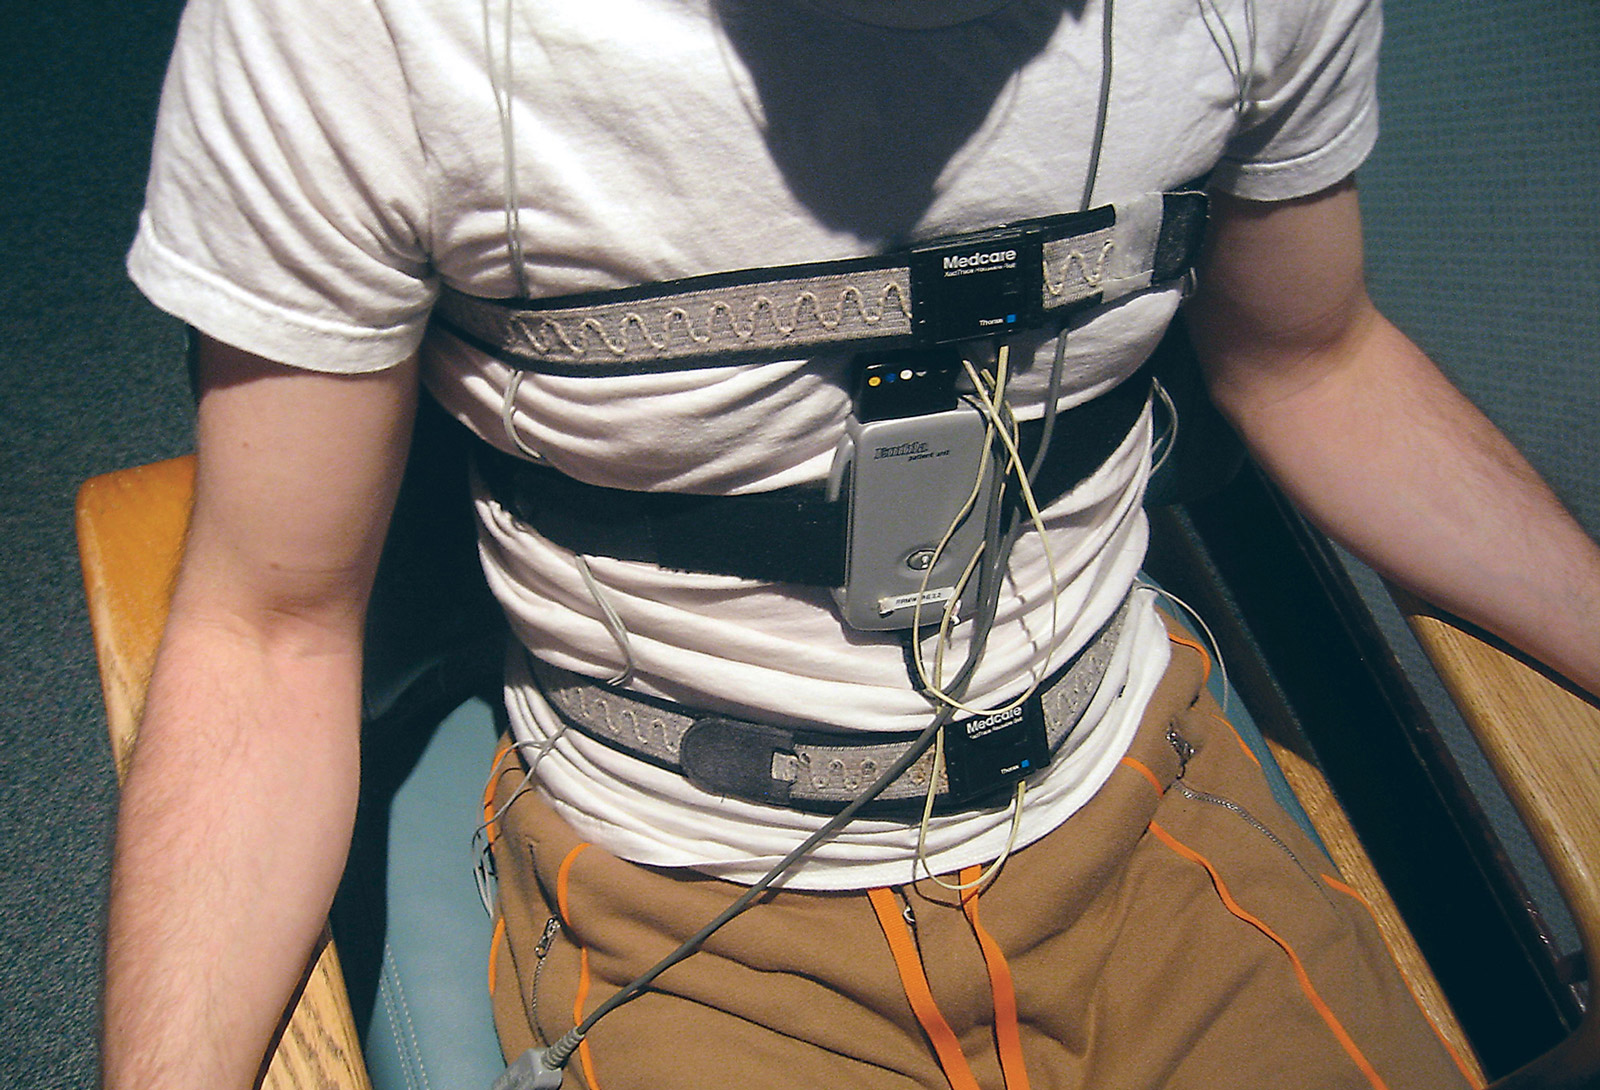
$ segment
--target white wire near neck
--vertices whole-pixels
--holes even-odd
[[[1216,0],[1196,0],[1201,18],[1235,84],[1236,97],[1234,109],[1240,117],[1248,110],[1250,95],[1253,90],[1257,48],[1257,23],[1253,0],[1243,0],[1245,46],[1242,51]]]
[[[515,0],[504,0],[500,50],[497,64],[493,27],[492,0],[481,0],[486,68],[498,116],[502,146],[505,228],[509,262],[518,298],[528,298],[529,290],[521,241],[519,192],[516,165],[517,161],[514,128],[514,94],[515,88],[513,19],[515,10]]]

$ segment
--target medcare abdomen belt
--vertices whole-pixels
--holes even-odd
[[[750,802],[820,813],[840,811],[906,752],[919,732],[888,733],[849,731],[835,727],[789,728],[743,720],[641,695],[545,663],[531,655],[526,656],[537,685],[554,711],[571,728],[614,749],[679,774],[704,792]],[[1127,600],[1087,644],[1030,696],[1028,714],[1043,715],[1049,752],[1053,757],[1078,725],[1101,684],[1126,621],[1130,605]],[[934,777],[935,813],[981,808],[1005,801],[994,797],[955,798],[943,769],[936,769],[931,748],[860,812],[862,816],[903,817],[919,812]]]

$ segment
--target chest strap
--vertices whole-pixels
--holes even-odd
[[[817,813],[838,812],[906,752],[919,733],[853,732],[837,728],[795,729],[741,720],[634,693],[545,663],[529,654],[530,670],[544,697],[563,722],[585,736],[658,767],[681,774],[695,786],[714,795]],[[1042,714],[1049,752],[1053,756],[1077,727],[1106,674],[1129,609],[1126,599],[1110,621],[1029,699],[1032,714]],[[932,777],[936,778],[935,813],[984,808],[1004,801],[993,797],[955,799],[943,769],[935,770],[931,749],[860,812],[862,816],[903,817],[920,812]]]
[[[752,494],[714,495],[631,491],[586,484],[545,465],[519,458],[479,440],[474,461],[479,477],[497,504],[550,541],[573,552],[655,564],[669,569],[823,587],[842,587],[846,580],[847,500],[829,500],[823,481]],[[1041,506],[1059,498],[1093,473],[1115,452],[1141,418],[1152,388],[1148,364],[1105,394],[1058,414],[1055,434],[1033,491]],[[1038,448],[1043,423],[1031,420],[1020,425],[1019,449],[1026,465]]]
[[[1038,327],[1149,287],[1170,283],[1185,274],[1198,255],[1205,228],[1206,196],[1196,189],[1184,188],[1079,212],[1035,219],[861,258],[719,273],[620,289],[533,300],[487,300],[444,287],[433,313],[434,324],[514,368],[554,375],[589,376],[646,373],[792,359],[823,351],[922,347]]]

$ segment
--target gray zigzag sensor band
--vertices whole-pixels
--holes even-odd
[[[1204,196],[1197,192],[1152,193],[1085,213],[1024,223],[871,258],[714,275],[616,291],[538,301],[487,300],[444,288],[434,314],[442,326],[516,368],[558,374],[632,373],[785,359],[837,347],[906,347],[964,339],[1038,325],[1081,305],[1107,303],[1185,272],[1197,248],[1204,219]],[[988,321],[1010,327],[954,329],[940,319],[948,293],[980,282],[992,294],[1016,294],[1014,313]],[[1090,227],[1069,234],[1075,222]]]

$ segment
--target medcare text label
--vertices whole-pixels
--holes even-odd
[[[947,274],[960,274],[970,272],[982,271],[988,268],[1013,267],[1018,259],[1018,251],[1014,249],[982,251],[970,254],[951,254],[943,256],[941,264]]]

